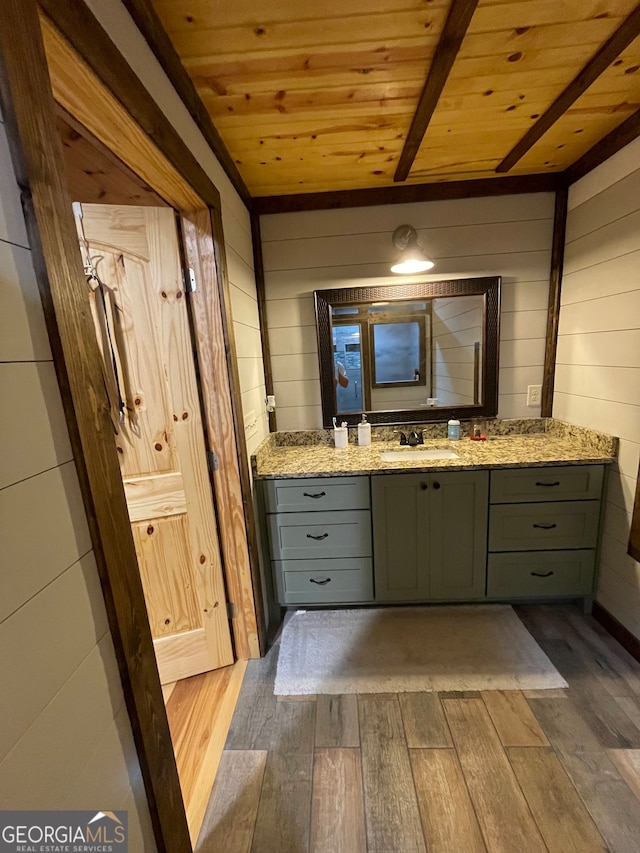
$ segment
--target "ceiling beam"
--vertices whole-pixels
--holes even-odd
[[[638,6],[602,46],[578,74],[513,148],[496,168],[496,172],[501,173],[508,172],[536,143],[551,127],[631,43],[640,33],[640,6]]]
[[[206,205],[219,209],[221,204],[219,192],[192,152],[142,83],[96,18],[82,0],[38,0],[39,5],[47,17],[68,43],[166,158]]]
[[[638,110],[610,132],[591,148],[563,173],[568,185],[575,182],[635,139],[640,135],[640,110]]]
[[[406,180],[421,144],[469,25],[479,0],[453,0],[422,92],[401,153],[394,177],[394,182],[401,182]]]
[[[555,191],[561,183],[561,173],[543,173],[532,175],[503,177],[409,185],[275,196],[254,197],[254,211],[261,215],[277,213],[330,209],[335,209],[468,198]]]
[[[214,125],[208,112],[159,18],[149,0],[123,0],[123,4],[126,8],[143,36],[210,147],[213,151],[229,179],[247,207],[251,209],[251,195],[233,159]]]

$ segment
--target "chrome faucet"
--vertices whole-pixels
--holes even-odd
[[[423,434],[414,430],[409,433],[408,437],[404,432],[400,432],[400,445],[404,445],[415,446],[419,445],[424,444]]]

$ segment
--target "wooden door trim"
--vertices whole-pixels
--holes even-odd
[[[236,352],[233,330],[223,306],[228,302],[228,280],[223,240],[214,235],[223,233],[219,211],[212,209],[181,213],[181,222],[186,265],[195,272],[196,290],[190,293],[188,301],[199,367],[205,431],[208,450],[216,452],[222,477],[214,471],[214,495],[219,524],[219,533],[224,559],[228,598],[235,606],[233,625],[236,656],[240,659],[258,658],[265,647],[264,618],[251,489],[248,477],[248,461],[245,441],[239,427],[243,422],[237,396],[230,389],[239,385],[237,375],[226,370],[226,349]],[[216,340],[213,330],[221,325],[224,331],[224,341]]]
[[[21,189],[31,249],[84,501],[128,711],[139,759],[157,845],[161,853],[185,853],[192,850],[157,668],[120,473],[108,408],[105,404],[98,347],[88,308],[86,285],[66,183],[61,142],[55,132],[55,110],[35,0],[6,0],[3,4],[3,22],[0,31],[0,91],[14,169]]]
[[[541,417],[552,417],[554,389],[555,383],[557,345],[560,314],[560,307],[568,202],[568,189],[565,185],[556,191],[554,217],[552,249],[548,304],[545,355],[541,399]]]

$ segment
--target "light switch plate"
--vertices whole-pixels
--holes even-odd
[[[526,403],[527,407],[535,407],[540,405],[541,401],[541,385],[528,385],[527,394],[527,401]]]

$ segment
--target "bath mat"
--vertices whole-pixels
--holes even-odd
[[[387,607],[374,609],[297,611],[287,621],[282,632],[274,694],[284,695],[440,691],[545,689],[566,688],[567,684],[509,605],[457,605],[422,607]]]

